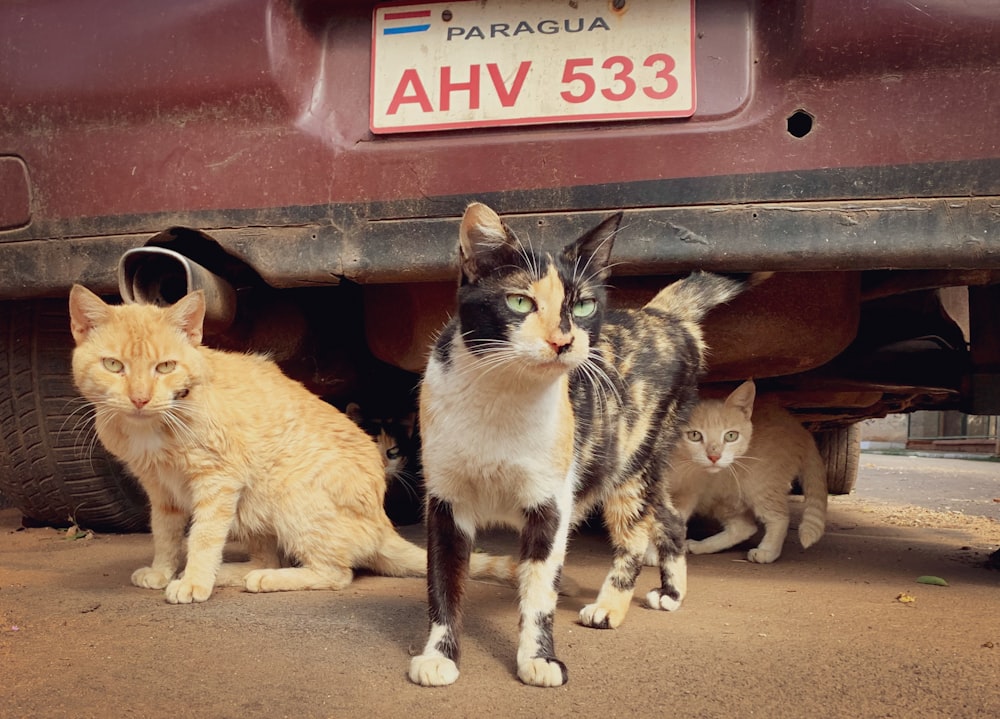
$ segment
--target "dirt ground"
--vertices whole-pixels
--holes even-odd
[[[624,626],[612,631],[586,629],[575,622],[577,612],[596,592],[609,565],[609,553],[599,533],[574,537],[565,573],[581,585],[582,595],[561,600],[555,628],[557,650],[569,668],[569,684],[556,690],[523,686],[515,677],[516,606],[512,588],[473,582],[468,595],[462,674],[455,686],[431,690],[410,684],[405,675],[410,655],[423,647],[427,623],[424,580],[362,576],[347,591],[256,595],[221,588],[204,605],[170,606],[159,592],[131,587],[129,574],[152,557],[149,535],[71,535],[52,529],[21,529],[16,510],[0,510],[0,717],[408,717],[615,717],[664,715],[682,717],[1000,717],[1000,572],[983,567],[987,556],[1000,545],[1000,522],[990,519],[873,502],[852,496],[831,498],[827,536],[807,552],[798,547],[791,533],[778,563],[764,566],[744,562],[742,551],[690,558],[689,598],[674,614],[649,611],[635,601]],[[510,550],[512,537],[502,533],[479,542],[490,551]],[[645,569],[638,587],[642,594],[656,583],[653,569]],[[917,583],[922,574],[945,578],[947,587]],[[404,533],[421,540],[422,528],[411,526]]]

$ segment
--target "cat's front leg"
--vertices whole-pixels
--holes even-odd
[[[560,512],[554,500],[525,512],[525,523],[521,533],[521,561],[519,569],[520,621],[521,628],[517,656],[518,677],[526,684],[549,687],[560,686],[566,683],[568,676],[565,664],[555,657],[553,627],[562,567],[564,562],[568,532],[568,512]]]
[[[665,493],[657,505],[657,511],[663,514],[660,521],[666,526],[675,527],[675,536],[677,523],[681,524],[681,535],[672,539],[675,544],[679,544],[683,553],[689,551],[686,541],[687,531],[687,525],[694,511],[698,496],[689,492],[675,498]],[[660,554],[651,531],[650,541],[645,553],[643,561],[644,566],[661,567]],[[673,512],[670,511],[669,507],[673,507]],[[686,578],[686,568],[683,574]]]
[[[606,502],[604,508],[605,522],[614,551],[612,568],[603,583],[595,603],[585,606],[579,613],[580,622],[585,626],[603,629],[616,628],[623,622],[634,594],[635,586],[651,536],[651,526],[652,515],[648,505],[643,504],[641,492],[636,487],[634,482],[622,486]]]
[[[723,530],[702,540],[688,540],[688,551],[693,554],[705,554],[721,552],[749,539],[757,532],[757,525],[750,514],[746,513],[720,519],[723,525]]]
[[[154,488],[147,488],[151,509],[151,526],[154,548],[153,565],[136,569],[131,576],[131,583],[138,587],[153,589],[164,589],[177,573],[182,560],[184,536],[188,515]]]
[[[687,520],[690,514],[672,507],[668,502],[657,507],[651,521],[650,537],[652,546],[655,548],[660,575],[660,587],[650,591],[646,596],[647,606],[653,609],[673,611],[679,608],[687,590],[686,536]]]
[[[749,561],[756,563],[771,563],[777,560],[781,553],[789,525],[789,517],[787,513],[772,510],[757,513],[764,524],[765,532],[760,544],[756,548],[749,550],[747,557]]]
[[[429,494],[427,507],[428,557],[427,581],[430,627],[430,634],[422,654],[411,658],[408,676],[412,682],[424,686],[443,686],[453,684],[459,677],[458,665],[462,622],[462,603],[474,538],[474,527],[465,532],[456,522],[452,504]]]
[[[188,538],[187,562],[182,576],[168,583],[165,593],[166,599],[170,604],[183,604],[206,601],[210,596],[214,587],[216,576],[222,561],[223,550],[234,521],[239,494],[239,489],[214,477],[200,480],[199,484],[212,488],[212,492],[195,493],[195,506]]]
[[[277,545],[277,541],[275,535],[256,534],[249,537],[243,541],[249,555],[249,561],[224,563],[220,567],[216,575],[215,586],[231,586],[246,587],[246,578],[250,573],[258,570],[277,569],[281,567],[281,563]]]

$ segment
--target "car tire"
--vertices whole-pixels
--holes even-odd
[[[89,407],[74,388],[71,373],[72,336],[69,330],[68,308],[65,299],[0,303],[0,494],[23,513],[26,524],[58,526],[78,525],[82,528],[106,532],[146,531],[149,525],[148,502],[138,483],[127,474],[123,466],[104,451],[94,434]]]
[[[860,460],[861,438],[860,425],[853,424],[815,433],[816,443],[827,470],[827,486],[829,494],[840,495],[850,494],[856,483]]]

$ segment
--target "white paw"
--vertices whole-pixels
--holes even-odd
[[[243,578],[243,585],[245,590],[249,592],[255,593],[275,591],[267,586],[267,580],[269,573],[274,570],[253,570],[247,573]]]
[[[215,586],[236,587],[244,588],[244,578],[248,571],[247,567],[240,564],[225,564],[220,567],[215,580]]]
[[[750,562],[757,563],[773,563],[780,555],[780,551],[773,551],[767,550],[758,547],[748,551],[747,557]]]
[[[149,567],[143,567],[134,571],[131,577],[132,584],[138,587],[152,589],[164,589],[172,578],[163,572]]]
[[[457,664],[452,660],[442,656],[418,655],[411,659],[409,671],[409,677],[412,682],[424,686],[445,686],[455,683],[459,675]]]
[[[622,622],[624,618],[624,613],[612,610],[595,603],[586,606],[580,610],[579,617],[581,624],[588,627],[603,629],[612,629],[618,627]]]
[[[680,608],[682,602],[678,599],[674,599],[667,595],[661,593],[660,589],[654,589],[646,595],[647,606],[650,608],[667,611],[675,611]]]
[[[554,658],[545,658],[537,657],[518,665],[518,676],[521,681],[529,685],[543,687],[558,687],[566,683],[568,676],[565,665],[560,661]]]
[[[822,536],[824,532],[823,528],[807,528],[799,530],[799,539],[803,548],[808,548],[817,542]]]
[[[688,552],[692,554],[703,554],[712,553],[711,548],[706,548],[704,542],[700,540],[688,540],[687,547]]]
[[[659,559],[658,554],[654,546],[651,543],[647,548],[643,560],[643,566],[655,567],[659,566]]]
[[[209,598],[212,592],[212,585],[208,586],[197,584],[186,578],[181,578],[170,582],[166,587],[165,596],[168,603],[175,604],[186,604],[194,602],[204,602]]]

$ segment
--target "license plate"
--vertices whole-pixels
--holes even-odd
[[[376,7],[373,16],[370,125],[373,133],[397,133],[515,125],[686,117],[695,112],[694,0],[575,0],[571,3],[533,0],[460,0],[451,2],[399,3]]]

